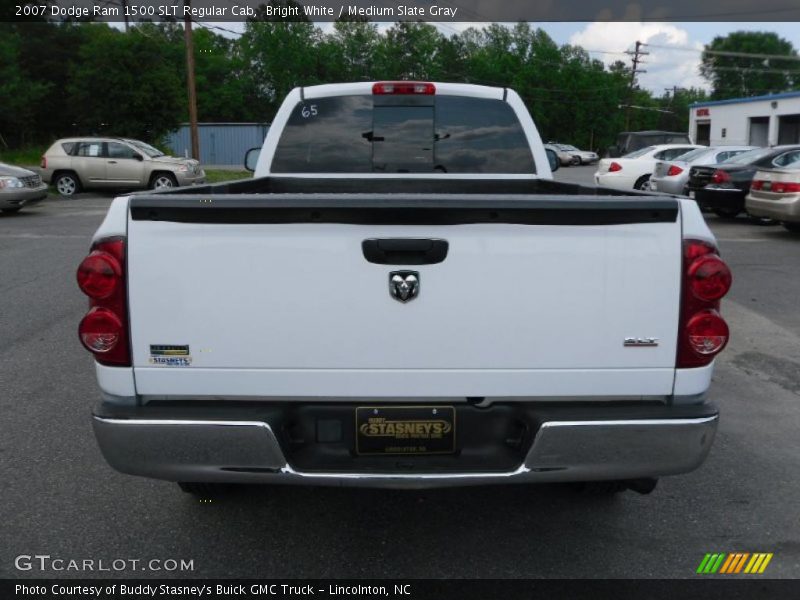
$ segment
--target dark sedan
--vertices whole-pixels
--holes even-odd
[[[709,209],[720,217],[733,218],[745,210],[745,198],[749,192],[752,179],[758,169],[786,167],[793,164],[800,165],[800,145],[786,145],[769,148],[761,148],[742,153],[721,164],[696,166],[691,168],[687,187],[689,192],[703,209]]]

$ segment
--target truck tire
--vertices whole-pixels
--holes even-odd
[[[21,207],[18,207],[14,208],[10,208],[2,209],[0,212],[4,213],[5,214],[14,214],[18,213],[21,209]]]
[[[791,232],[796,233],[800,233],[800,222],[783,222],[782,224],[785,229]]]
[[[224,484],[220,484],[204,482],[178,482],[178,485],[182,491],[201,499],[205,499],[213,497],[217,495],[224,490],[226,486]]]

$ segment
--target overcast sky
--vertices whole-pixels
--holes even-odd
[[[699,74],[700,50],[716,36],[740,30],[757,31],[771,31],[790,41],[796,49],[800,50],[800,24],[795,22],[773,23],[700,23],[572,22],[562,23],[535,23],[531,25],[543,29],[559,44],[573,44],[581,46],[590,52],[592,56],[609,64],[619,59],[630,62],[630,57],[624,54],[625,50],[633,49],[636,41],[672,47],[669,49],[651,47],[644,49],[651,54],[643,58],[647,64],[642,66],[647,72],[639,76],[639,85],[659,95],[663,94],[665,88],[680,87],[700,87],[708,89],[708,84]],[[473,26],[482,27],[483,23],[434,23],[446,36]],[[227,28],[239,31],[243,30],[243,23],[219,23]],[[324,31],[331,31],[332,23],[317,23]],[[381,30],[391,27],[392,23],[378,23]],[[692,47],[695,51],[685,50]]]

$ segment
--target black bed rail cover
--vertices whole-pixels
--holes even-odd
[[[229,194],[212,195],[192,194],[137,194],[130,199],[131,218],[135,221],[159,221],[191,223],[263,224],[294,223],[323,223],[401,225],[450,225],[480,223],[499,223],[533,225],[600,225],[675,222],[678,214],[679,200],[668,196],[654,197],[511,195],[416,194]]]

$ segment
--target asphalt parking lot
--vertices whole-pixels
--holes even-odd
[[[654,494],[643,496],[630,492],[605,500],[580,496],[561,486],[521,486],[415,491],[288,487],[240,489],[203,504],[182,492],[173,484],[130,477],[111,471],[100,455],[91,432],[90,413],[98,395],[90,356],[80,347],[75,330],[87,304],[74,283],[74,271],[111,200],[89,193],[71,200],[52,199],[14,216],[0,215],[0,453],[3,517],[0,521],[0,577],[109,576],[105,573],[17,571],[15,556],[42,554],[68,559],[175,559],[193,560],[191,572],[120,570],[119,575],[150,577],[185,575],[201,577],[501,577],[691,577],[706,552],[774,552],[767,574],[775,578],[800,576],[800,434],[800,238],[779,227],[759,227],[742,218],[730,223],[707,217],[736,280],[723,309],[732,331],[732,341],[719,360],[710,397],[722,408],[720,428],[708,461],[694,474],[662,479]],[[590,183],[593,166],[559,170],[558,179]]]

